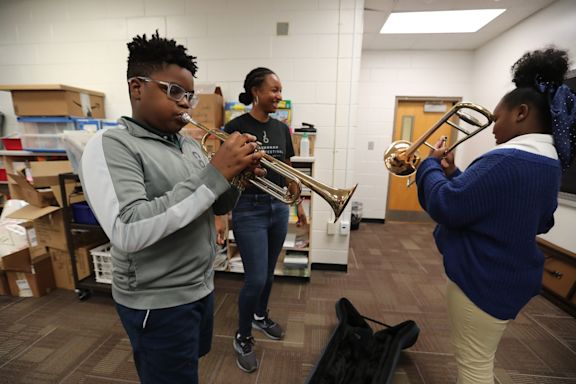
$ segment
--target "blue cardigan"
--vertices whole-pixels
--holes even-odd
[[[416,179],[420,204],[438,224],[434,232],[436,244],[443,257],[447,276],[458,285],[471,301],[488,314],[503,320],[514,318],[526,303],[541,290],[544,258],[536,243],[536,235],[547,232],[553,225],[561,174],[559,161],[540,155],[516,149],[495,149],[475,160],[464,172],[457,171],[450,179],[445,176],[438,159],[430,157],[424,160],[418,169]]]

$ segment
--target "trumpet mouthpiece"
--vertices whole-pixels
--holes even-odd
[[[188,113],[185,112],[180,115],[181,120],[186,123],[190,123],[192,120],[192,119]]]

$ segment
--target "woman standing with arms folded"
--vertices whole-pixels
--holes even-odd
[[[477,158],[463,173],[455,167],[453,153],[446,154],[440,140],[430,157],[423,161],[416,176],[420,204],[438,224],[434,232],[436,244],[443,257],[445,270],[448,277],[447,302],[458,369],[458,384],[492,384],[494,380],[493,366],[496,350],[509,321],[514,319],[531,298],[540,292],[543,271],[544,257],[536,244],[536,236],[549,231],[553,226],[562,169],[568,167],[575,154],[576,140],[576,107],[574,93],[562,82],[568,67],[567,52],[549,48],[526,53],[512,66],[513,78],[516,88],[503,97],[495,108],[493,133],[496,139],[496,148]]]
[[[236,242],[239,248],[244,268],[244,285],[240,292],[238,304],[239,325],[233,344],[237,357],[237,366],[245,372],[253,372],[259,367],[253,348],[252,328],[262,331],[269,338],[280,341],[285,335],[280,325],[269,317],[268,304],[274,278],[274,270],[288,230],[289,206],[275,198],[253,186],[249,186],[243,193],[232,213],[232,223]],[[278,104],[282,99],[282,85],[277,75],[269,69],[260,67],[249,72],[244,81],[244,91],[239,96],[239,101],[246,105],[252,104],[251,111],[230,121],[225,127],[226,132],[250,133],[256,137],[264,151],[278,160],[288,163],[294,152],[288,125],[268,116],[277,110]],[[266,178],[280,186],[286,186],[284,177],[270,170]],[[300,204],[298,204],[298,216],[300,224],[306,224],[306,217]]]

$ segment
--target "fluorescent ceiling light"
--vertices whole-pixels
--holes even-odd
[[[475,32],[490,22],[505,11],[505,9],[481,9],[477,10],[434,11],[428,12],[405,12],[391,13],[380,31],[381,34],[402,34],[425,33],[468,33]]]

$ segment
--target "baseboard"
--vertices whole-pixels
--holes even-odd
[[[433,223],[433,221],[427,213],[423,211],[419,212],[420,211],[406,211],[388,210],[386,213],[386,217],[389,221],[400,222],[411,222],[424,223],[428,222]]]
[[[383,224],[385,223],[385,219],[366,218],[364,218],[360,220],[362,221],[360,222],[373,223],[378,223]]]
[[[314,270],[323,270],[332,271],[347,272],[347,265],[339,264],[319,263],[312,263],[311,265],[311,269]]]
[[[554,304],[558,307],[574,317],[576,317],[576,305],[573,304],[567,301],[566,299],[559,296],[554,292],[549,290],[544,286],[539,294]]]

